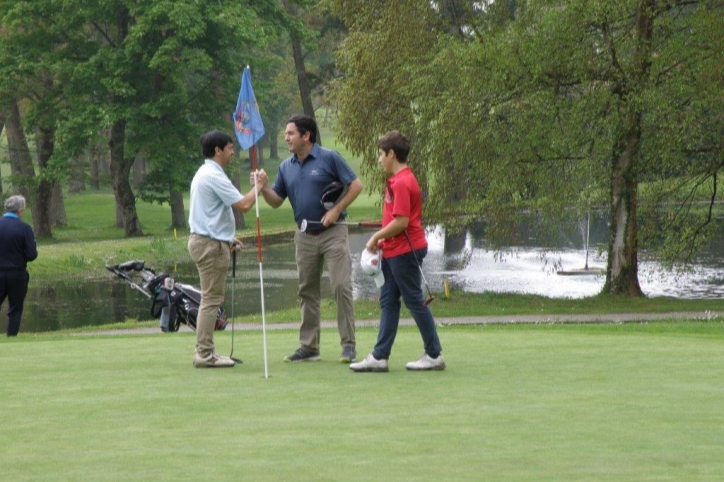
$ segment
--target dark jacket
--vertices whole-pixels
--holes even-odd
[[[6,271],[25,270],[28,262],[35,260],[38,256],[35,238],[31,226],[17,218],[9,216],[2,216],[0,219],[0,271]]]

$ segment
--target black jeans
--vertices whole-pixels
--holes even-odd
[[[0,271],[0,307],[7,297],[9,305],[8,310],[8,317],[7,336],[16,336],[19,330],[25,297],[26,297],[29,279],[29,275],[26,270],[17,271]]]

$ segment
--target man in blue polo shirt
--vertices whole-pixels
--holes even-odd
[[[22,220],[26,205],[25,197],[17,195],[8,198],[4,204],[5,213],[0,219],[0,307],[7,296],[8,300],[8,314],[7,337],[17,336],[19,330],[25,297],[27,293],[29,275],[26,269],[27,263],[36,259],[38,255],[34,234],[31,227]]]
[[[260,184],[264,186],[260,192],[271,207],[278,208],[288,196],[298,228],[305,219],[311,224],[303,233],[299,228],[295,234],[296,258],[299,285],[298,294],[301,300],[300,348],[285,358],[285,362],[316,361],[320,359],[320,292],[323,264],[327,263],[331,284],[331,289],[337,305],[337,321],[342,347],[341,362],[350,363],[356,359],[355,325],[351,278],[351,256],[349,250],[347,225],[335,224],[346,216],[346,209],[362,191],[363,185],[349,166],[337,152],[316,145],[317,123],[311,116],[297,115],[289,119],[285,131],[285,139],[292,156],[281,163],[273,188],[267,185],[267,175],[262,169],[255,173]],[[327,209],[320,200],[327,187],[334,182],[340,183],[347,188],[334,205]]]
[[[234,154],[234,146],[232,136],[219,131],[210,131],[200,138],[202,153],[206,159],[193,178],[190,190],[190,204],[189,227],[191,232],[188,244],[188,250],[199,272],[201,292],[201,300],[197,321],[194,366],[198,368],[231,367],[236,363],[231,358],[218,354],[215,349],[213,337],[217,312],[224,299],[226,277],[231,258],[231,251],[239,248],[240,242],[235,237],[235,223],[232,209],[245,213],[254,205],[256,196],[254,191],[259,185],[243,196],[233,185],[223,170],[230,164]]]

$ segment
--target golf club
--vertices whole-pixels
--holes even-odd
[[[355,222],[339,221],[333,224],[342,225],[355,226],[367,228],[380,228],[382,225],[381,221]],[[315,225],[320,225],[324,224],[320,221],[310,221],[306,219],[303,219],[300,226],[300,231],[305,233],[310,224]]]
[[[231,351],[229,357],[235,362],[240,364],[243,363],[242,360],[233,357],[234,345],[234,329],[235,323],[234,318],[235,312],[234,308],[235,304],[235,278],[236,264],[238,244],[234,244],[232,254],[232,289],[231,312]]]
[[[423,302],[423,306],[428,306],[435,298],[433,294],[432,294],[430,290],[426,279],[420,263],[416,255],[407,230],[404,231],[404,232],[411,249],[417,265],[420,271],[422,279],[424,283],[428,296],[428,298]]]

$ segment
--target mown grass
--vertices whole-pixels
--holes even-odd
[[[296,330],[268,333],[269,379],[264,379],[261,332],[236,333],[235,352],[245,364],[225,370],[196,370],[190,365],[195,342],[192,334],[29,337],[0,341],[0,371],[5,415],[0,436],[3,481],[250,480],[349,481],[386,480],[496,481],[593,480],[719,481],[724,469],[724,419],[720,416],[724,397],[724,325],[720,322],[672,322],[620,325],[439,327],[448,368],[445,372],[413,373],[404,371],[404,362],[418,358],[422,345],[415,327],[401,328],[387,374],[354,374],[337,361],[339,350],[336,330],[322,331],[322,363],[284,364],[281,358],[296,347]],[[374,344],[376,329],[358,330],[358,353],[365,354]],[[216,335],[218,350],[229,353],[229,332]]]

